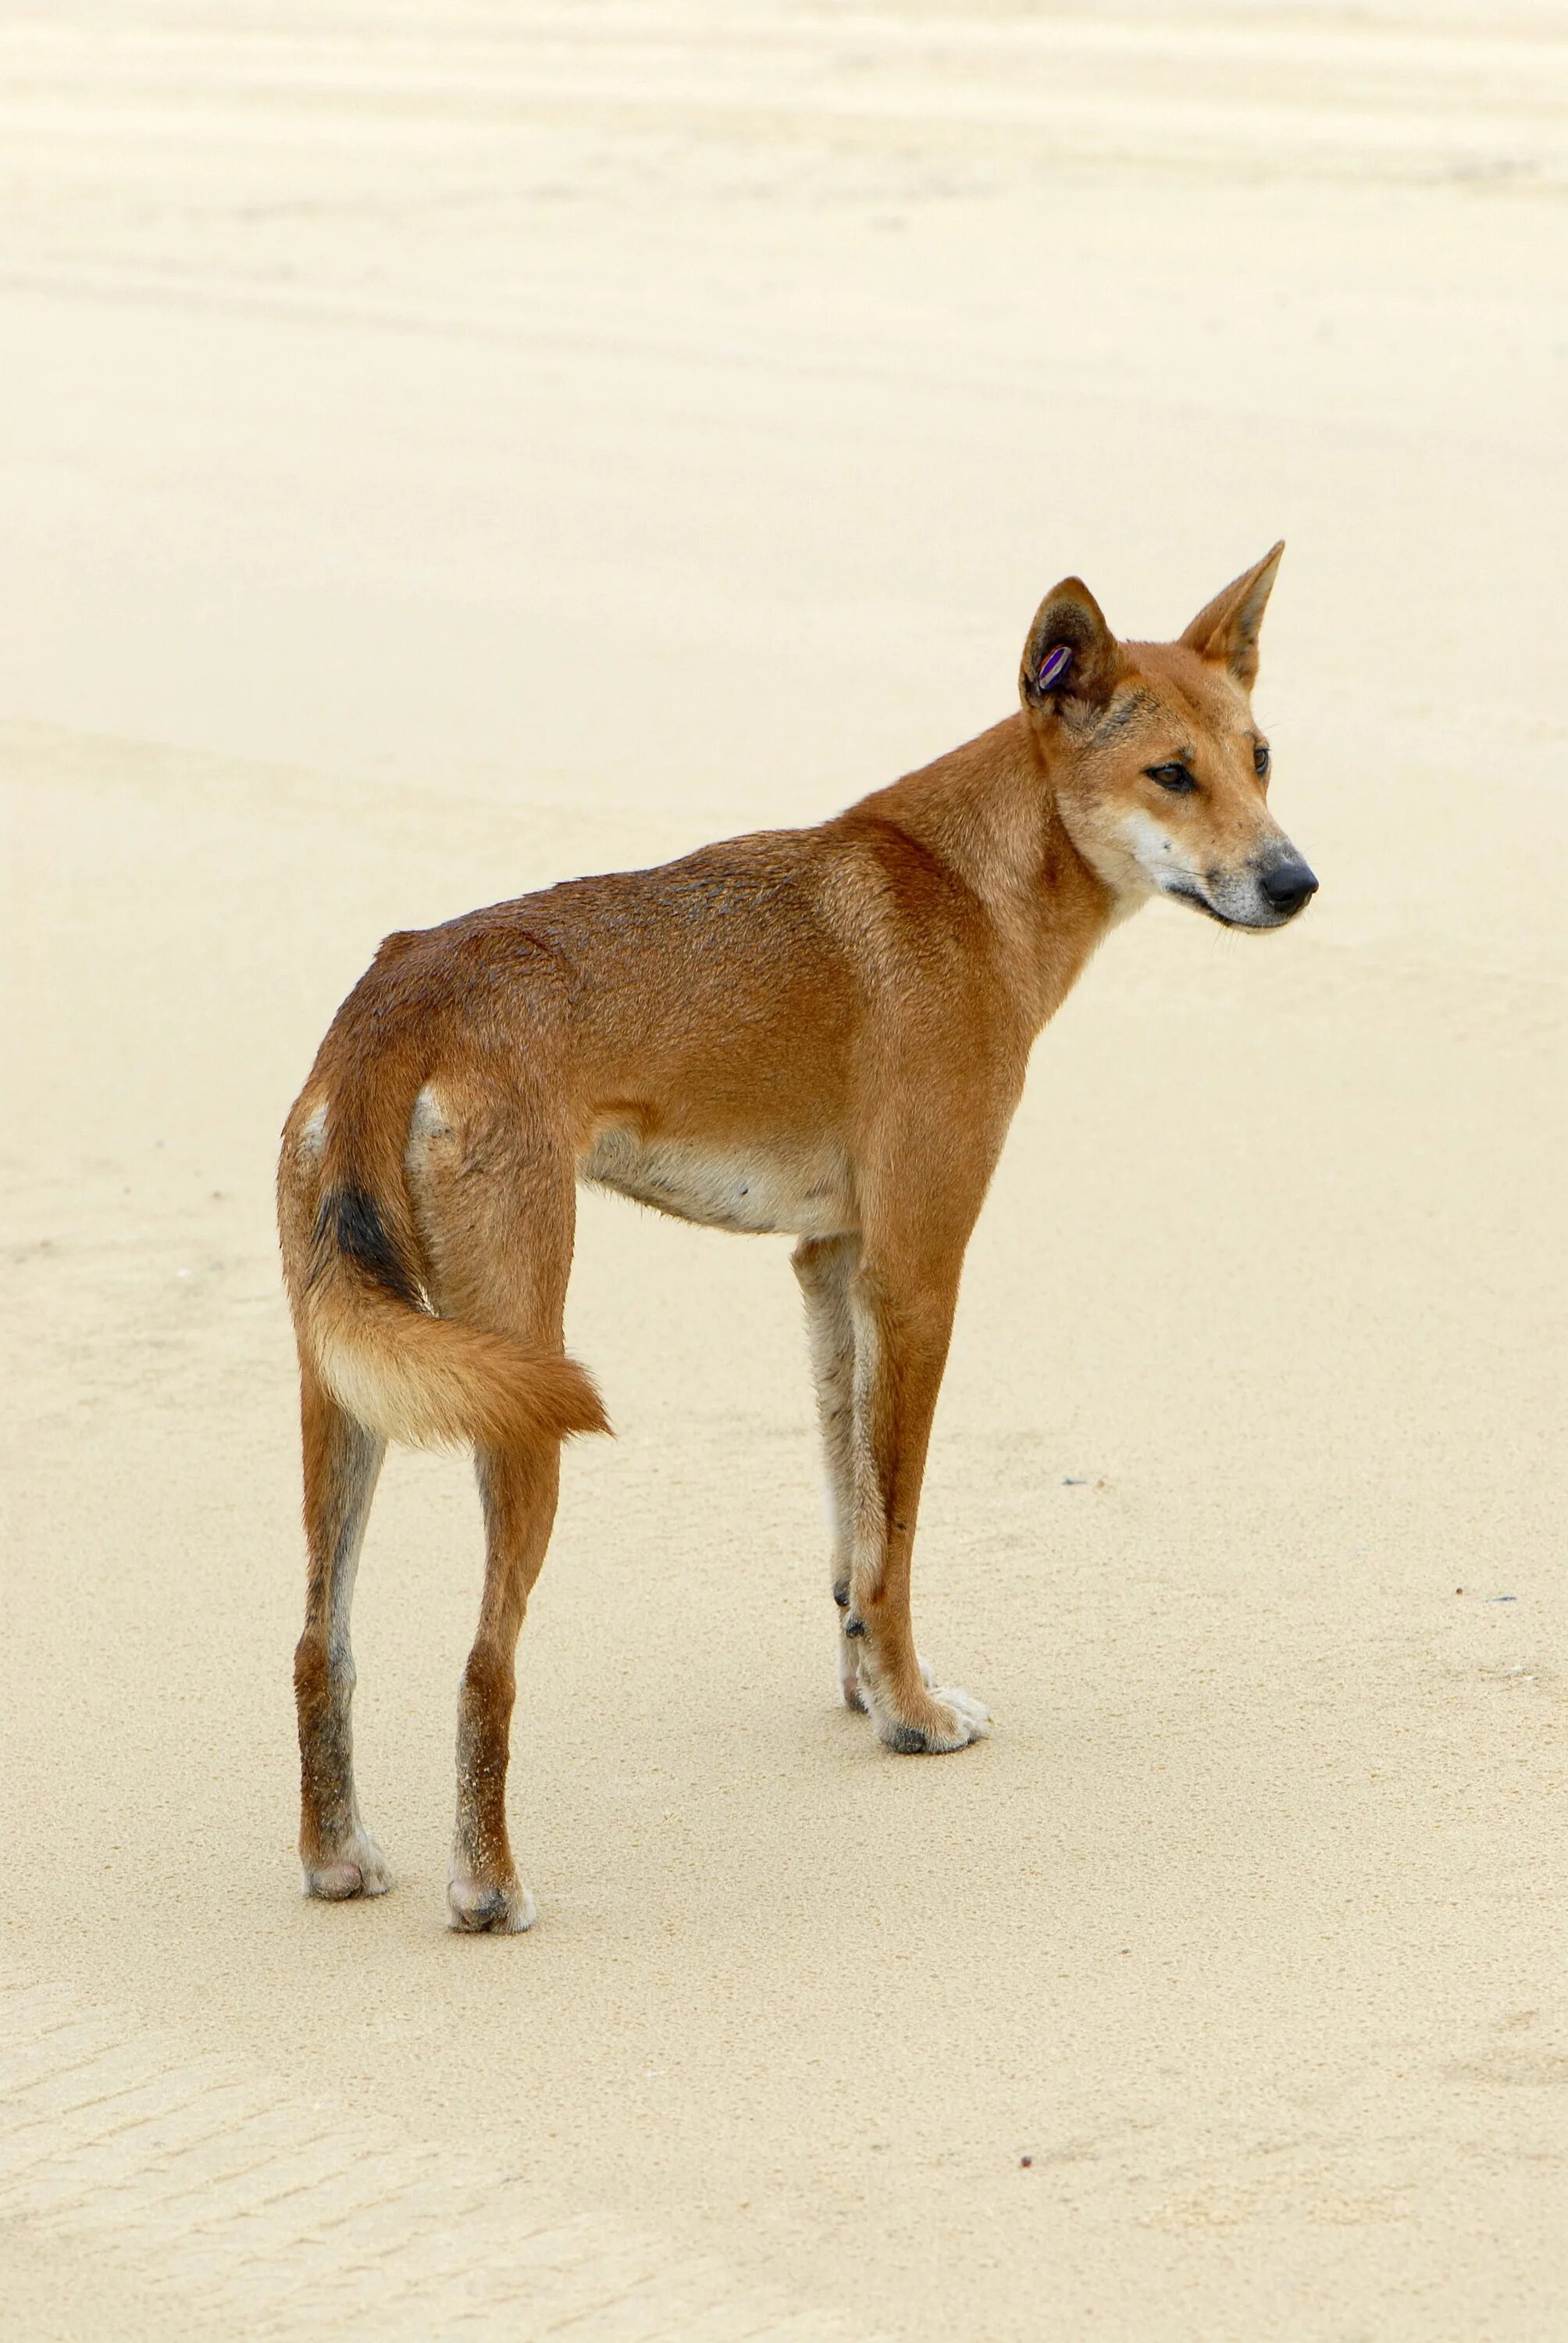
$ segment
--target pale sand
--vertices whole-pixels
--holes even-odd
[[[0,2035],[0,2329],[9,2338],[329,2336],[1153,2343],[1522,2343],[1568,2332],[1563,1510],[1564,60],[1562,7],[881,9],[175,5],[55,5],[0,16],[8,910],[15,1007],[5,1121],[15,1276]],[[377,1906],[306,1906],[297,1893],[289,1662],[300,1600],[292,1361],[269,1228],[274,1134],[327,1019],[384,930],[750,825],[809,820],[1002,714],[1034,600],[1078,568],[1126,632],[1165,632],[1284,533],[1261,690],[1282,815],[1324,881],[1299,930],[1242,941],[1162,907],[1113,938],[1046,1040],[975,1246],[933,1454],[918,1579],[921,1644],[998,1712],[990,1743],[942,1763],[892,1760],[837,1706],[803,1342],[782,1242],[725,1241],[588,1203],[569,1332],[603,1378],[620,1438],[572,1454],[556,1544],[525,1638],[513,1810],[541,1921],[523,1940],[457,1942],[441,1928],[455,1680],[477,1600],[477,1513],[459,1460],[397,1460],[374,1516],[357,1621],[361,1782],[398,1884]]]

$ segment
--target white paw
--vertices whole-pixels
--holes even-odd
[[[990,1712],[978,1699],[959,1688],[932,1686],[929,1710],[918,1717],[906,1719],[890,1715],[878,1717],[878,1732],[885,1745],[899,1754],[949,1754],[987,1736],[991,1723]]]
[[[988,1736],[991,1722],[990,1711],[981,1701],[960,1688],[933,1686],[933,1697],[951,1710],[956,1720],[965,1727],[969,1741]],[[929,1685],[932,1681],[928,1675],[926,1680]]]
[[[448,1926],[456,1932],[512,1934],[524,1932],[531,1926],[537,1916],[537,1904],[528,1890],[516,1880],[507,1884],[483,1882],[456,1873],[447,1880]]]
[[[304,1896],[335,1901],[385,1895],[392,1884],[384,1855],[369,1834],[361,1828],[330,1859],[316,1865],[302,1865]]]

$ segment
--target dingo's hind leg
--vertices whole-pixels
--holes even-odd
[[[465,1932],[518,1933],[528,1928],[535,1918],[535,1901],[518,1875],[509,1840],[506,1806],[511,1720],[515,1698],[515,1654],[528,1597],[542,1565],[554,1518],[559,1479],[559,1443],[548,1441],[479,1455],[477,1469],[487,1531],[487,1569],[478,1626],[461,1682],[457,1738],[457,1807],[447,1891],[450,1926]]]
[[[350,1608],[364,1531],[385,1451],[385,1442],[354,1420],[327,1392],[310,1361],[302,1358],[302,1420],[308,1568],[307,1614],[294,1664],[301,1765],[300,1852],[305,1894],[331,1900],[383,1894],[390,1884],[384,1858],[359,1815],[354,1780],[350,1709],[356,1678],[350,1638]]]
[[[541,1091],[513,1098],[499,1116],[500,1083],[464,1088],[451,1081],[422,1092],[410,1137],[407,1166],[436,1305],[442,1312],[558,1353],[575,1232],[575,1180],[571,1150]],[[448,1925],[465,1933],[518,1933],[535,1919],[535,1901],[518,1875],[509,1839],[506,1799],[518,1635],[553,1527],[559,1483],[559,1440],[520,1435],[502,1446],[481,1447],[475,1455],[487,1535],[486,1574],[477,1627],[460,1684],[457,1745],[457,1812],[447,1886]]]

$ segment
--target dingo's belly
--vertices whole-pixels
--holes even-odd
[[[688,1141],[660,1140],[645,1142],[627,1128],[603,1131],[578,1161],[579,1177],[687,1222],[737,1232],[822,1237],[845,1232],[856,1226],[845,1164],[832,1153],[794,1156],[739,1148],[706,1148]]]

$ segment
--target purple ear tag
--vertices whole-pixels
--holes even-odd
[[[1037,687],[1043,691],[1052,690],[1066,674],[1071,664],[1073,656],[1072,649],[1066,646],[1059,646],[1049,652],[1039,668],[1037,677]]]

